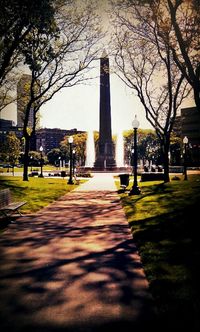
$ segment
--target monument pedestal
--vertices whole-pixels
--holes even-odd
[[[116,169],[116,163],[114,159],[115,158],[109,157],[99,156],[95,162],[94,165],[94,170],[111,170]]]
[[[97,170],[110,170],[114,168],[116,168],[116,163],[114,157],[114,148],[113,143],[109,141],[110,142],[99,142],[99,151],[96,160],[94,164],[94,169]]]

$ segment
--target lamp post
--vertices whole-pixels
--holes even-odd
[[[70,174],[68,182],[68,184],[72,184],[74,183],[72,179],[72,170],[73,164],[72,166],[73,161],[72,158],[73,160],[72,155],[72,148],[73,138],[71,135],[68,139],[68,140],[70,147]]]
[[[133,171],[134,179],[132,188],[130,192],[129,191],[129,195],[136,195],[140,194],[141,191],[140,190],[137,183],[137,130],[139,126],[139,120],[138,122],[137,117],[135,114],[135,117],[132,123],[132,124],[134,131],[134,148],[133,165]]]
[[[61,156],[58,157],[59,163],[59,169],[61,169]]]
[[[73,161],[73,164],[72,162],[73,168],[73,172],[72,172],[74,177],[75,173],[75,152],[76,152],[74,148],[72,152],[73,158],[72,157]]]
[[[131,146],[131,160],[130,164],[133,168],[134,164],[134,148],[135,147]]]
[[[31,169],[31,173],[32,171],[32,162],[33,156],[30,156]]]
[[[187,150],[188,138],[186,135],[183,139],[184,149],[184,180],[187,180]]]
[[[40,173],[39,177],[43,177],[43,160],[42,156],[43,148],[41,145],[39,149],[40,150],[41,156],[40,161],[41,169],[41,173]]]

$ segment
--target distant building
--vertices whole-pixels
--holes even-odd
[[[181,109],[181,136],[182,140],[186,135],[188,137],[189,145],[189,154],[190,164],[196,166],[200,166],[200,113],[198,112],[196,107],[187,107],[189,108],[185,108]]]
[[[0,143],[2,144],[5,140],[5,138],[7,134],[10,130],[11,126],[12,128],[13,123],[14,122],[10,120],[0,119]]]
[[[17,126],[14,126],[14,121],[10,120],[0,119],[0,142],[1,144],[4,143],[5,140],[8,133],[11,132],[15,133],[16,137],[21,140],[23,136],[23,133],[22,128],[18,128]]]
[[[191,145],[200,145],[200,114],[197,110],[196,107],[188,107],[190,108],[185,108],[181,109],[181,135],[183,139],[186,135],[187,136]]]
[[[4,130],[9,129],[14,126],[14,121],[10,120],[2,119],[0,119],[0,129]]]
[[[187,107],[180,110],[180,115],[177,116],[173,127],[173,131],[177,137],[181,138],[182,146],[178,145],[171,148],[172,158],[173,161],[170,161],[176,165],[183,164],[183,139],[186,135],[188,139],[188,166],[200,166],[200,115],[196,107]]]
[[[36,150],[39,151],[40,146],[42,146],[44,150],[45,155],[46,154],[50,151],[55,148],[59,148],[60,147],[60,143],[64,138],[66,135],[68,136],[81,133],[84,133],[84,131],[78,131],[75,127],[74,129],[66,130],[55,128],[44,128],[36,131]]]

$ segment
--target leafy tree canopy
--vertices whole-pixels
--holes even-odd
[[[41,32],[43,32],[50,27],[55,27],[54,16],[54,5],[55,1],[51,0],[1,0],[0,3],[1,8],[0,15],[0,85],[1,85],[6,76],[16,65],[20,59],[19,47],[28,34],[35,29]]]

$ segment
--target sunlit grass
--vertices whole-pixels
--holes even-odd
[[[76,185],[67,185],[67,179],[57,178],[56,179],[52,178],[43,178],[33,177],[29,178],[29,181],[22,181],[22,177],[18,177],[0,176],[0,189],[6,188],[10,188],[13,198],[17,201],[27,201],[27,204],[22,207],[21,210],[24,213],[28,213],[35,212],[42,208],[42,207],[46,206],[61,196],[74,189]],[[81,180],[82,182],[86,180]]]
[[[55,171],[60,172],[62,169],[59,167],[54,166],[49,164],[43,166],[43,171]],[[0,173],[7,173],[9,169],[10,174],[11,173],[13,172],[13,168],[11,167],[7,168],[9,167],[1,167],[0,169]],[[29,166],[28,168],[28,172],[31,173],[31,171],[38,171],[40,172],[41,167],[39,166]],[[16,166],[14,167],[14,173],[23,172],[23,167],[16,167]],[[63,170],[68,170],[68,168],[64,168]]]

